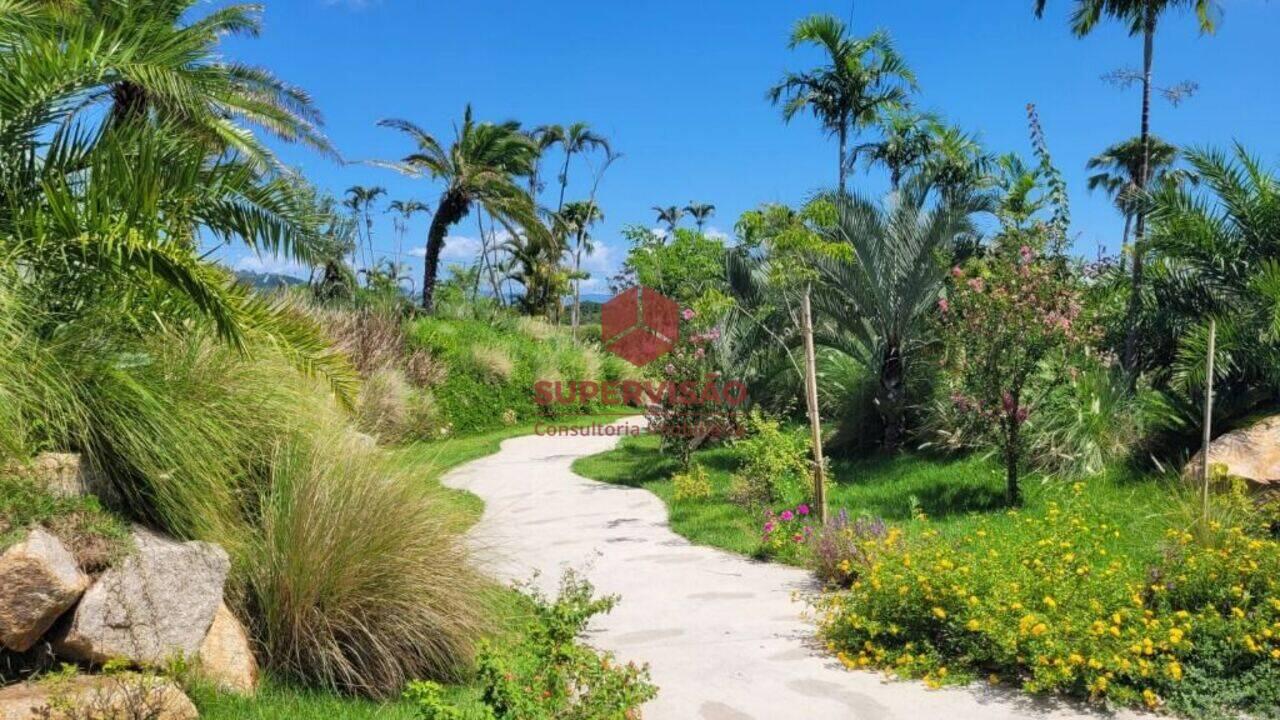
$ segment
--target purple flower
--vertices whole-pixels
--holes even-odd
[[[810,507],[806,504],[800,504],[796,509],[798,514],[802,516],[807,516],[810,512]]]
[[[779,515],[783,521],[791,521],[794,517],[793,512],[789,510],[785,510]]]

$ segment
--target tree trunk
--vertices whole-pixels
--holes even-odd
[[[580,262],[584,241],[584,233],[580,231],[577,238],[577,244],[574,256],[574,286],[572,316],[571,320],[572,330],[572,338],[576,341],[578,336],[578,332],[580,321],[580,289],[581,279],[578,275],[580,271]]]
[[[1128,244],[1133,218],[1132,213],[1126,212],[1122,235],[1122,243],[1119,255],[1120,267],[1121,272],[1125,269],[1125,248]]]
[[[565,157],[560,178],[560,188],[559,199],[557,209],[557,213],[563,209],[564,201],[567,185],[568,177],[567,175],[572,152],[566,148]]]
[[[825,480],[825,465],[822,452],[821,423],[818,404],[816,369],[816,355],[814,346],[812,318],[810,298],[810,290],[806,288],[802,301],[802,328],[805,350],[805,380],[806,398],[814,464],[814,500],[818,508],[819,521],[825,525],[827,518],[827,510]]]
[[[883,446],[886,451],[895,452],[900,448],[905,432],[905,419],[902,406],[904,393],[903,384],[904,370],[901,350],[896,341],[886,343],[885,356],[881,366],[880,379],[880,391],[877,399],[878,411],[883,423]]]
[[[1006,429],[1006,444],[1005,453],[1006,475],[1006,498],[1009,505],[1015,507],[1021,505],[1022,501],[1019,479],[1020,437],[1020,423],[1017,419],[1016,415],[1018,408],[1015,400],[1012,416],[1005,419]]]
[[[439,207],[430,226],[425,250],[422,295],[423,311],[429,314],[433,311],[433,297],[438,273],[440,257],[448,230],[454,224],[465,216],[469,205],[466,199],[448,191],[441,199]]]
[[[839,144],[838,151],[839,157],[838,180],[838,189],[843,196],[846,190],[846,177],[847,173],[846,158],[846,151],[848,130],[845,122],[842,119],[839,130]]]
[[[1144,34],[1143,80],[1140,136],[1143,150],[1139,176],[1135,179],[1138,191],[1131,276],[1131,293],[1126,314],[1126,332],[1123,363],[1130,376],[1136,379],[1137,361],[1137,335],[1141,301],[1140,296],[1143,279],[1143,244],[1145,232],[1145,214],[1142,204],[1150,170],[1150,105],[1152,82],[1153,44],[1156,23],[1154,11],[1148,3]]]

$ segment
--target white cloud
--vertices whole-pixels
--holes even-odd
[[[234,269],[238,271],[244,271],[279,274],[305,278],[309,272],[307,268],[297,262],[275,256],[246,255],[235,262]]]
[[[728,244],[731,239],[730,234],[715,226],[708,226],[704,231],[704,235],[709,238],[715,240],[719,240]]]

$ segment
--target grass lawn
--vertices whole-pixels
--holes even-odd
[[[867,514],[902,524],[910,533],[914,511],[922,511],[929,519],[929,526],[945,534],[964,534],[982,519],[1004,510],[1004,474],[998,464],[978,455],[956,458],[907,454],[901,456],[832,461],[828,503],[831,514],[847,508],[851,515]],[[617,449],[576,461],[573,471],[599,481],[648,489],[667,504],[673,530],[694,542],[753,556],[761,554],[761,519],[750,511],[726,500],[736,463],[731,447],[718,447],[695,452],[695,460],[708,470],[714,493],[708,499],[674,501],[671,477],[678,467],[673,457],[659,453],[659,438],[653,435],[625,438]],[[1116,544],[1132,553],[1145,556],[1155,551],[1155,542],[1172,520],[1169,490],[1163,481],[1122,468],[1089,480],[1085,487],[1094,505],[1101,508],[1109,522],[1125,529]],[[1066,484],[1029,477],[1024,480],[1025,514],[1037,514]]]
[[[410,720],[418,717],[412,705],[403,701],[377,702],[295,687],[267,678],[254,698],[245,698],[198,689],[191,694],[205,720],[273,720],[323,718],[327,720]],[[502,440],[533,433],[533,422],[430,443],[416,443],[391,451],[394,462],[421,474],[423,481],[438,486],[442,476],[455,467],[498,451]],[[483,510],[483,501],[468,492],[439,487],[443,512],[456,519],[458,531],[465,530],[478,520]],[[497,611],[499,615],[497,635],[501,636],[519,624],[528,605],[513,589],[499,594]],[[463,707],[478,700],[478,692],[467,684],[448,687],[449,700]],[[564,422],[587,421],[590,415],[557,419]]]

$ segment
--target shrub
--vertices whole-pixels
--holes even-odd
[[[711,497],[713,490],[707,470],[701,464],[694,462],[687,471],[676,473],[673,477],[673,496],[676,501],[697,500],[703,500]]]
[[[472,348],[472,355],[474,361],[481,371],[491,379],[500,382],[505,382],[511,378],[515,369],[514,361],[505,349],[498,345],[479,345]]]
[[[1280,676],[1280,544],[1236,529],[1224,529],[1225,542],[1217,547],[1198,545],[1187,532],[1169,531],[1167,552],[1148,561],[1124,551],[1118,528],[1098,519],[1101,513],[1078,484],[1050,502],[1043,516],[1011,511],[1005,518],[983,518],[962,537],[944,537],[924,521],[921,533],[861,564],[848,591],[831,593],[818,601],[822,634],[843,663],[851,667],[876,667],[904,677],[922,677],[930,684],[965,681],[979,675],[1018,682],[1028,691],[1059,693],[1126,704],[1191,708],[1225,701],[1245,710],[1275,709],[1275,678]]]
[[[357,427],[382,441],[393,443],[408,438],[411,410],[409,406],[411,390],[403,374],[391,368],[384,368],[375,371],[364,380],[356,402],[355,417]]]
[[[843,508],[836,516],[810,534],[807,543],[809,564],[819,579],[832,586],[847,587],[855,580],[862,568],[869,566],[880,553],[895,549],[901,540],[901,531],[896,528],[889,528],[881,518],[861,517],[851,520],[847,510]]]
[[[281,675],[345,691],[389,698],[413,678],[456,679],[472,654],[473,644],[484,628],[484,583],[473,573],[470,553],[441,510],[445,504],[419,479],[381,461],[377,453],[336,428],[332,432],[279,444],[268,459],[271,477],[259,500],[262,528],[242,566],[241,599],[271,667]]]
[[[570,572],[562,580],[558,596],[552,602],[536,591],[532,593],[532,616],[519,643],[486,646],[478,660],[478,679],[485,703],[496,717],[529,720],[623,718],[635,716],[639,706],[656,696],[657,689],[649,683],[647,667],[617,663],[609,653],[600,653],[578,641],[593,615],[610,612],[617,602],[616,596],[596,598],[591,583]]]
[[[734,443],[734,453],[739,463],[739,469],[735,475],[737,499],[748,504],[765,505],[777,503],[793,504],[810,499],[811,485],[810,441],[807,434],[797,430],[783,430],[778,421],[767,418],[755,411],[748,419],[746,437]]]

